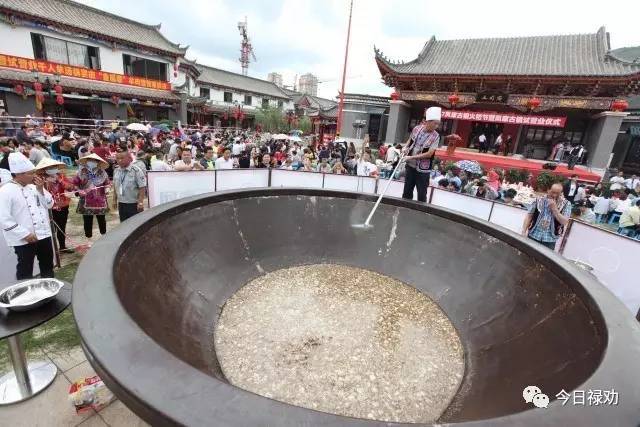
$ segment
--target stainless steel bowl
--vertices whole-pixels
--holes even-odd
[[[55,298],[64,285],[62,281],[51,278],[43,278],[41,279],[35,279],[24,281],[8,287],[0,291],[0,306],[13,311],[27,311],[41,306]]]

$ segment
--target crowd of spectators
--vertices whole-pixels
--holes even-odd
[[[130,131],[121,120],[110,121],[85,132],[84,137],[70,128],[59,128],[50,118],[40,121],[27,116],[10,138],[3,142],[2,150],[5,154],[0,162],[0,173],[7,177],[6,153],[19,150],[35,164],[46,158],[50,157],[80,166],[78,174],[87,169],[81,159],[93,154],[104,160],[106,177],[111,180],[116,163],[116,154],[125,151],[131,158],[133,166],[142,171],[191,171],[242,168],[275,168],[287,170],[388,178],[400,159],[403,146],[381,144],[377,150],[371,150],[367,137],[359,149],[345,141],[319,142],[312,138],[304,139],[296,135],[283,139],[275,139],[269,135],[241,129],[218,129],[203,127],[189,128],[146,125],[146,132]],[[572,217],[591,223],[619,224],[618,233],[632,237],[639,235],[640,209],[640,178],[635,175],[627,177],[621,172],[610,179],[609,189],[600,184],[593,186],[578,182],[577,177],[573,176],[563,184],[563,195],[572,205]],[[506,185],[498,172],[490,170],[484,175],[469,173],[456,167],[449,167],[444,171],[440,163],[431,170],[430,183],[435,187],[475,197],[525,208],[528,203],[524,203],[514,187]],[[96,215],[102,232],[103,215]],[[394,178],[402,178],[401,167]],[[87,235],[91,234],[87,221]],[[83,182],[78,176],[75,183]]]

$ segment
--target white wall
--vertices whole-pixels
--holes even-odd
[[[224,103],[224,92],[232,92],[232,103],[226,103],[232,106],[234,101],[244,105],[244,97],[245,93],[238,90],[230,89],[225,89],[203,85],[201,87],[209,88],[210,92],[209,99],[217,103]],[[259,95],[251,94],[252,98],[251,108],[261,108],[264,97]],[[284,110],[295,108],[292,101],[285,101],[282,105]],[[200,96],[200,85],[195,85],[191,93],[192,96]],[[278,99],[268,98],[270,107],[278,107]]]
[[[0,53],[18,56],[33,59],[34,55],[31,37],[32,32],[64,40],[78,43],[99,48],[99,54],[101,69],[103,71],[121,74],[124,74],[123,54],[128,54],[164,63],[168,65],[168,75],[173,83],[179,79],[173,78],[173,63],[167,58],[160,56],[145,54],[137,51],[125,49],[113,49],[105,45],[94,42],[82,37],[72,37],[44,29],[18,26],[14,27],[0,21]]]

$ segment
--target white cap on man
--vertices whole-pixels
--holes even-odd
[[[426,109],[425,116],[425,120],[430,121],[441,121],[441,107],[430,107]]]
[[[13,174],[19,174],[29,172],[35,169],[35,167],[31,161],[25,156],[19,152],[14,152],[9,154],[8,160],[10,172]]]

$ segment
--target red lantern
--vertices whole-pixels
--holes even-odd
[[[63,105],[64,103],[64,99],[62,95],[61,94],[56,96],[56,103],[59,105]]]
[[[58,95],[62,95],[62,89],[61,85],[57,84],[54,87],[54,92]]]
[[[20,84],[18,84],[14,86],[14,92],[19,95],[23,95],[24,93],[24,86]]]
[[[400,99],[400,93],[398,91],[394,90],[395,91],[391,93],[390,97],[392,101],[396,101]]]
[[[459,100],[459,96],[455,93],[452,93],[452,94],[448,96],[448,100],[452,107],[455,107]]]
[[[33,86],[36,93],[38,93],[42,91],[42,84],[40,82],[36,81]]]
[[[624,100],[620,99],[617,99],[612,102],[610,107],[612,111],[621,112],[627,109],[628,107],[628,102]]]
[[[538,97],[534,97],[530,99],[527,102],[528,107],[532,110],[534,110],[540,106],[541,105],[541,101]]]

